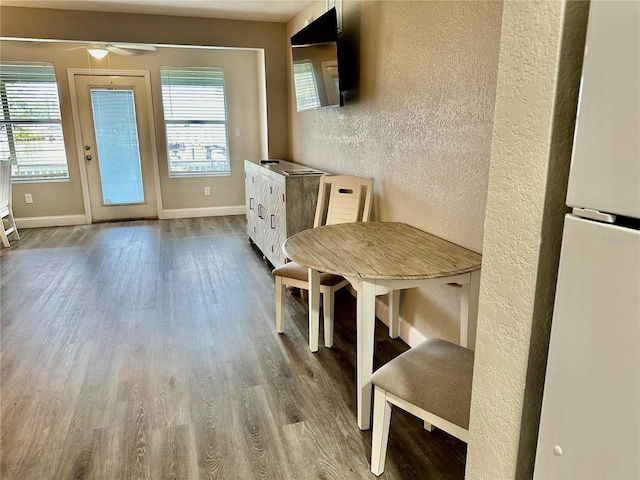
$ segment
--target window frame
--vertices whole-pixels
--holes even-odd
[[[178,67],[162,66],[160,69],[161,97],[165,130],[165,144],[167,159],[168,178],[187,178],[227,176],[231,176],[231,157],[229,145],[229,118],[227,104],[227,97],[226,78],[224,68],[220,67]],[[224,113],[224,120],[216,119],[189,118],[173,119],[167,117],[167,102],[166,91],[172,87],[171,82],[165,82],[165,71],[169,76],[171,72],[211,72],[219,74],[221,78],[220,83],[213,83],[208,86],[222,87],[222,103],[221,108]],[[172,151],[169,132],[170,125],[223,125],[225,145],[217,145],[212,149],[205,147],[209,156],[210,151],[223,149],[226,160],[226,170],[198,170],[178,171],[172,170]],[[180,85],[178,82],[172,85]]]
[[[0,108],[2,112],[0,119],[0,128],[4,126],[7,132],[6,136],[8,145],[9,157],[12,167],[12,183],[41,183],[66,182],[70,181],[70,173],[60,100],[59,85],[54,64],[49,62],[15,62],[5,61],[0,63],[0,71],[5,68],[14,70],[16,81],[8,82],[0,72]],[[14,135],[14,127],[19,126],[29,126],[32,125],[54,125],[59,126],[61,149],[57,151],[64,156],[65,173],[58,175],[53,174],[23,175],[18,175],[14,172],[20,164],[19,156],[25,155],[16,148],[17,142]],[[7,83],[35,83],[39,81],[33,80],[29,81],[28,77],[37,74],[26,69],[41,67],[50,71],[51,80],[40,80],[40,82],[49,84],[54,87],[57,112],[57,117],[39,118],[11,118],[11,104],[7,92]],[[28,80],[21,80],[19,69],[25,69],[23,74]]]

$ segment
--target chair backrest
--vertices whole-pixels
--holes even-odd
[[[364,222],[369,221],[371,213],[371,204],[373,185],[373,179],[346,175],[323,175],[320,179],[319,193],[314,223],[314,227],[343,223]]]
[[[2,216],[4,216],[8,213],[9,209],[9,205],[11,200],[11,165],[9,161],[0,161],[0,212],[2,212]]]

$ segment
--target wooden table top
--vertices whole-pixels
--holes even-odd
[[[304,266],[320,271],[348,277],[375,279],[424,279],[453,276],[471,272],[481,268],[481,255],[428,233],[403,223],[383,222],[362,222],[331,225],[305,230],[290,237],[283,245],[283,251],[288,258]]]

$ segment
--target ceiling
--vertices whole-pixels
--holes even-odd
[[[1,0],[2,6],[10,6],[105,12],[130,13],[215,18],[277,22],[286,22],[314,1],[312,0]]]

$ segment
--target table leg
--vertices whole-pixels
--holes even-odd
[[[400,299],[401,290],[394,290],[388,293],[388,302],[389,314],[388,318],[389,336],[394,339],[399,337],[400,333],[399,311]]]
[[[477,323],[479,296],[480,274],[480,269],[471,273],[469,283],[462,285],[461,299],[460,338],[460,345],[473,350],[475,349],[477,327]]]
[[[370,429],[372,392],[371,377],[373,370],[373,364],[375,321],[375,284],[363,281],[357,295],[357,368],[357,413],[358,425],[361,430]]]
[[[318,271],[310,268],[308,271],[309,295],[309,347],[312,352],[317,352],[319,348],[319,324],[320,302],[320,275]]]

